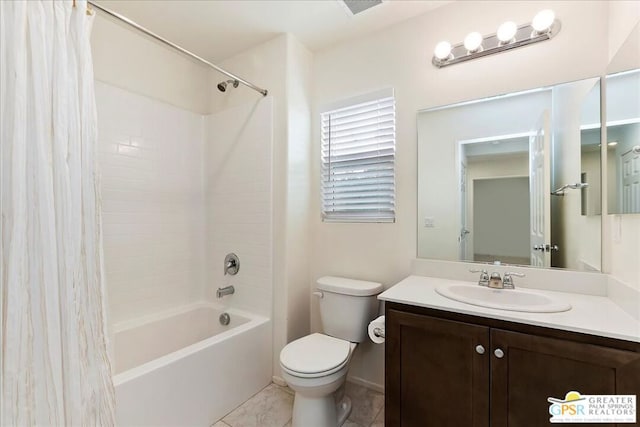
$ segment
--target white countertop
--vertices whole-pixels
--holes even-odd
[[[573,307],[569,311],[554,313],[535,313],[511,311],[487,308],[460,302],[447,298],[437,293],[435,287],[444,283],[461,283],[461,281],[431,277],[417,276],[409,276],[378,296],[380,300],[482,317],[564,330],[631,341],[640,342],[640,322],[629,315],[607,297],[552,291],[535,291],[570,303]],[[516,289],[531,290],[523,287],[518,287],[516,282]]]

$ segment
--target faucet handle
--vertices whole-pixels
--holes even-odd
[[[224,262],[224,275],[230,274],[231,275],[235,275],[238,273],[240,266],[239,257],[234,253],[230,253],[225,256]]]
[[[476,269],[470,269],[469,271],[472,273],[480,273],[480,277],[478,283],[478,285],[483,286],[488,286],[489,282],[489,275],[487,270],[485,269],[478,270]]]
[[[513,278],[512,276],[521,277],[525,277],[525,274],[521,273],[511,272],[505,272],[504,275],[503,284],[504,288],[508,288],[513,289],[515,288]]]

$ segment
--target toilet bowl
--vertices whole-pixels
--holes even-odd
[[[334,394],[345,382],[350,360],[357,344],[320,334],[315,333],[295,341],[286,346],[281,353],[280,362],[283,378],[295,393],[292,425],[314,427],[333,427],[342,424],[348,416],[351,408],[349,399],[336,403]]]
[[[375,296],[382,291],[382,284],[335,277],[323,277],[317,281],[318,292],[314,292],[320,299],[320,311],[324,333],[314,333],[291,342],[284,347],[280,354],[280,364],[283,378],[295,393],[292,423],[292,427],[339,427],[345,422],[351,412],[351,402],[348,396],[340,396],[336,393],[345,382],[350,362],[358,342],[365,340],[367,323],[377,315],[378,304]]]

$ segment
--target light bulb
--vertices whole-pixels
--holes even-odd
[[[475,52],[480,48],[482,44],[483,38],[481,34],[477,32],[472,32],[467,35],[464,40],[464,47],[470,52]]]
[[[440,61],[445,60],[449,57],[451,53],[452,47],[450,43],[446,41],[440,41],[436,46],[434,51],[434,55],[437,59],[442,60]]]
[[[613,147],[619,144],[618,143],[617,141],[611,141],[610,143],[609,141],[607,145],[611,147]]]
[[[542,33],[548,31],[552,25],[555,19],[555,14],[551,9],[546,9],[537,13],[533,19],[532,24],[531,24],[534,29],[537,33]]]
[[[505,43],[510,42],[515,37],[517,30],[517,26],[515,22],[511,21],[507,21],[500,25],[497,31],[497,37],[501,43]]]

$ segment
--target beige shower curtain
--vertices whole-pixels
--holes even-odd
[[[106,426],[114,424],[114,395],[107,349],[105,317],[105,287],[102,262],[101,224],[96,163],[97,126],[91,53],[89,41],[93,17],[88,13],[86,1],[58,0],[0,1],[0,117],[1,299],[0,425]]]

